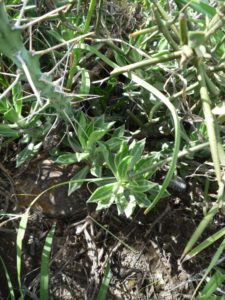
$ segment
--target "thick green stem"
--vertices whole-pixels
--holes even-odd
[[[39,56],[32,53],[25,48],[23,43],[21,31],[20,29],[14,28],[8,17],[3,1],[0,1],[0,52],[12,60],[15,65],[16,65],[30,85],[40,105],[41,103],[40,99],[43,98],[49,100],[49,105],[53,106],[61,117],[64,118],[64,114],[65,110],[70,116],[72,110],[70,104],[71,96],[62,92],[52,83],[50,78],[41,72],[39,60]]]
[[[181,13],[179,18],[180,24],[180,33],[181,41],[182,45],[187,45],[188,43],[188,33],[187,20],[185,14]]]
[[[136,69],[146,67],[157,64],[157,63],[161,63],[176,59],[177,58],[181,57],[182,53],[182,51],[178,51],[171,53],[160,57],[152,58],[144,60],[143,61],[128,65],[123,67],[116,68],[109,74],[112,75],[117,75],[126,72],[132,71]]]
[[[155,32],[159,31],[158,30],[158,26],[151,26],[153,27],[143,29],[141,30],[136,31],[130,34],[130,37],[135,38],[143,34],[149,34]]]
[[[198,74],[198,78],[200,85],[200,92],[202,103],[203,110],[206,124],[208,135],[210,146],[211,153],[215,171],[216,176],[218,183],[219,185],[221,181],[221,176],[220,161],[219,156],[218,145],[214,123],[214,117],[212,113],[211,106],[211,102],[208,91],[205,78],[205,71],[202,60],[199,58],[197,62]]]
[[[167,27],[167,24],[164,22],[163,21],[159,13],[157,8],[155,6],[153,9],[156,21],[157,24],[160,30],[166,39],[173,49],[173,50],[177,51],[179,49],[177,44],[174,40],[169,31]]]
[[[159,12],[163,18],[167,23],[171,23],[169,21],[169,17],[167,13],[164,9],[160,4],[159,1],[153,1],[156,6],[157,7]],[[173,31],[176,37],[176,40],[179,41],[180,37],[179,33],[175,25],[174,24],[170,24],[172,25],[169,25]]]
[[[209,24],[208,26],[208,30],[205,34],[205,37],[207,41],[219,28],[223,26],[224,22],[225,10],[225,4],[222,4],[220,8],[219,8],[217,13],[213,18]]]

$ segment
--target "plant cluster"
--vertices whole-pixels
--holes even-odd
[[[110,23],[105,16],[110,11],[117,15],[112,2],[90,0],[88,4],[82,5],[81,1],[66,1],[62,4],[57,1],[51,11],[41,15],[34,10],[35,4],[28,5],[24,0],[21,9],[14,9],[14,5],[21,1],[9,1],[8,7],[0,0],[0,29],[1,77],[2,93],[0,97],[0,132],[2,144],[1,150],[18,142],[24,147],[17,154],[15,163],[19,166],[43,149],[44,142],[58,123],[62,122],[63,131],[58,132],[62,142],[51,147],[49,154],[59,164],[80,164],[80,169],[69,181],[69,195],[76,190],[92,176],[90,181],[97,185],[88,201],[97,204],[97,209],[105,209],[115,204],[119,213],[131,217],[137,206],[144,208],[146,213],[153,209],[161,199],[168,195],[167,189],[174,175],[179,169],[178,159],[198,157],[205,160],[212,160],[215,175],[212,181],[217,183],[216,200],[212,198],[210,208],[204,210],[204,217],[185,248],[183,258],[193,257],[225,234],[224,229],[220,231],[194,248],[193,247],[215,215],[219,212],[225,199],[225,157],[224,124],[225,60],[224,26],[225,6],[222,0],[214,7],[207,1],[133,1],[123,1],[123,13],[130,4],[134,10],[140,10],[144,15],[142,27],[130,34],[129,39],[123,39],[124,30],[118,34],[119,38],[115,38],[115,33],[110,31]],[[218,267],[199,297],[210,297],[216,290],[211,288],[215,280],[224,281],[224,275]],[[196,294],[202,282],[215,266],[225,246],[224,240],[219,247],[195,293]],[[162,167],[167,171],[162,185],[154,180],[155,173]],[[25,226],[28,215],[21,219]],[[45,9],[44,4],[39,7],[41,12]],[[130,25],[131,21],[126,18],[124,22]],[[152,142],[151,146],[146,145],[146,140]],[[30,41],[29,47],[26,43],[27,37]],[[43,42],[48,48],[43,50]],[[183,174],[190,175],[186,169]],[[28,31],[35,33],[29,35]]]

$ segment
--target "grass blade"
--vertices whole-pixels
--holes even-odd
[[[211,245],[223,236],[225,235],[225,228],[223,228],[217,232],[209,237],[204,241],[201,243],[196,247],[189,252],[187,257],[186,257],[184,261],[185,261],[192,258],[197,255],[202,251]]]
[[[202,291],[200,295],[199,300],[201,300],[206,299],[204,300],[210,299],[214,299],[212,294],[213,294],[220,285],[224,282],[225,278],[225,272],[223,269],[219,268],[217,268],[216,272],[211,278]],[[219,298],[220,300],[225,299],[225,296]]]
[[[202,220],[195,231],[192,235],[185,248],[182,255],[181,259],[183,259],[191,249],[201,235],[202,233],[211,221],[215,215],[218,211],[219,210],[217,202],[210,210],[208,213]]]
[[[10,277],[6,266],[1,256],[0,255],[0,260],[3,266],[4,270],[8,285],[10,299],[13,300],[17,299],[15,297],[15,296],[12,283]]]
[[[24,298],[21,281],[21,277],[22,261],[22,244],[25,234],[25,232],[27,225],[29,214],[29,207],[23,215],[22,216],[19,225],[18,234],[17,232],[16,247],[17,255],[16,259],[17,267],[17,278],[21,295],[21,299],[25,299]]]
[[[48,300],[49,288],[48,290],[49,280],[49,261],[53,239],[55,231],[55,224],[54,224],[48,234],[46,238],[42,254],[41,262],[40,281],[40,299],[43,300]]]
[[[108,263],[105,270],[104,275],[100,289],[96,300],[103,300],[107,299],[106,296],[107,298],[107,293],[108,289],[112,274],[111,273],[110,267],[109,263]]]
[[[222,254],[225,247],[225,239],[224,239],[217,250],[212,259],[206,271],[205,272],[205,273],[201,280],[198,284],[192,296],[192,299],[196,299],[194,298],[196,294],[203,282],[206,278],[207,276],[216,265],[221,255]]]

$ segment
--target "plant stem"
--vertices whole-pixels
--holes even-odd
[[[211,110],[211,102],[208,91],[205,78],[205,70],[203,64],[202,59],[198,58],[197,63],[198,74],[198,78],[200,86],[200,93],[205,120],[207,129],[210,146],[211,153],[215,171],[216,176],[218,183],[218,185],[221,181],[221,173],[219,156],[218,145],[216,134],[216,132],[214,122],[214,117]]]
[[[182,13],[179,18],[180,24],[180,33],[181,41],[182,45],[187,45],[188,43],[188,32],[187,21],[186,17],[184,13]]]
[[[9,58],[18,68],[21,73],[27,80],[31,86],[37,98],[37,105],[42,105],[42,98],[46,99],[50,106],[54,107],[58,114],[65,120],[65,117],[63,111],[65,110],[71,116],[72,110],[70,101],[75,97],[61,91],[58,87],[54,85],[49,76],[41,72],[40,64],[38,55],[34,55],[24,47],[21,31],[20,29],[16,29],[10,21],[7,14],[3,1],[0,0],[0,52]]]
[[[154,15],[155,13],[156,22],[160,30],[170,45],[173,49],[173,50],[177,51],[178,50],[178,46],[176,42],[174,40],[169,31],[167,27],[167,24],[165,24],[165,21],[163,22],[157,8],[155,7],[153,7]]]
[[[161,6],[159,1],[154,0],[153,2],[156,6],[157,7],[159,12],[163,18],[168,24],[169,22],[169,17],[167,13],[162,6]],[[176,38],[179,42],[180,37],[179,33],[175,25],[173,24],[170,25],[170,26],[174,33],[175,33],[176,37]]]
[[[147,59],[140,62],[117,68],[116,68],[109,74],[112,75],[119,75],[119,74],[135,70],[139,68],[145,67],[157,64],[157,63],[161,63],[176,59],[177,58],[181,57],[182,53],[182,51],[178,51],[159,57]]]

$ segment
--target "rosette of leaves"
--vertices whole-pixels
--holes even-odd
[[[149,166],[150,166],[160,158],[158,153],[143,154],[145,146],[145,139],[136,142],[135,139],[129,146],[127,141],[123,141],[118,152],[114,155],[104,143],[99,143],[103,155],[105,159],[105,166],[110,169],[115,179],[108,183],[98,187],[91,196],[88,201],[90,203],[97,203],[97,210],[109,208],[112,204],[116,204],[119,215],[124,213],[127,217],[131,216],[136,206],[143,207],[148,207],[156,195],[159,191],[160,185],[149,180],[150,177],[154,174],[156,170],[154,167],[150,170]],[[146,173],[142,172],[146,169]],[[165,192],[164,196],[168,194]]]
[[[102,149],[98,144],[101,140],[105,139],[104,143],[109,151],[114,151],[118,150],[119,146],[124,138],[124,128],[120,127],[114,130],[111,136],[107,140],[106,136],[110,129],[111,129],[115,122],[105,122],[105,118],[104,115],[96,118],[90,118],[82,112],[79,112],[73,125],[74,132],[70,132],[68,135],[68,141],[70,146],[73,150],[73,152],[62,153],[56,158],[56,163],[65,164],[84,163],[84,165],[71,179],[69,185],[69,195],[82,186],[82,182],[76,182],[77,179],[81,180],[86,178],[86,177],[89,172],[94,176],[100,178],[102,175],[102,170],[104,161],[104,157],[102,153]]]

